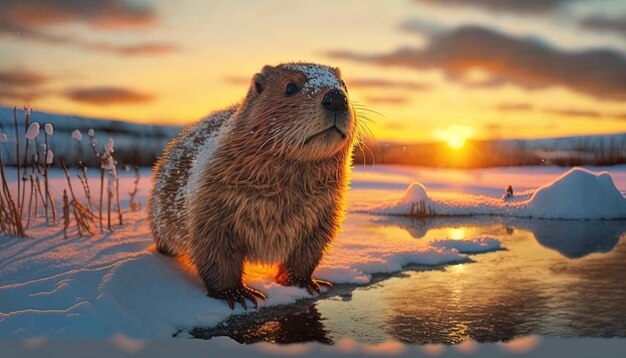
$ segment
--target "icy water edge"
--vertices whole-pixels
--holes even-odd
[[[469,339],[481,342],[507,341],[520,336],[533,335],[548,337],[626,337],[626,226],[626,221],[565,221],[471,217],[416,219],[396,217],[381,217],[350,213],[346,231],[357,228],[375,238],[385,231],[387,235],[409,235],[419,245],[441,238],[466,239],[486,235],[497,238],[507,250],[470,256],[473,262],[436,267],[410,266],[393,275],[377,275],[368,286],[339,285],[316,299],[303,300],[291,305],[266,308],[244,315],[233,316],[212,328],[197,328],[192,331],[193,337],[205,339],[226,335],[242,343],[270,342],[283,343],[317,342],[331,344],[344,337],[372,345],[393,339],[408,344],[457,344]]]

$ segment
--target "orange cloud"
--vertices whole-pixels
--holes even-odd
[[[442,6],[459,7],[474,7],[486,10],[492,12],[506,12],[528,14],[538,14],[549,13],[554,11],[566,3],[575,1],[577,0],[413,0],[419,3],[430,4]]]
[[[431,86],[426,84],[410,81],[397,81],[380,79],[368,78],[364,78],[358,79],[350,79],[347,84],[349,88],[388,88],[409,90],[413,90],[417,91],[426,90],[431,88]]]
[[[0,35],[14,37],[46,44],[75,46],[90,50],[101,51],[125,56],[148,55],[159,55],[175,51],[177,47],[169,43],[157,42],[144,42],[128,45],[123,45],[110,42],[94,42],[75,35],[62,35],[47,31],[52,27],[74,22],[85,24],[96,30],[123,30],[147,27],[156,23],[156,15],[152,8],[144,5],[139,5],[120,0],[109,0],[91,1],[81,0],[75,1],[53,0],[26,0],[10,1],[0,2]]]
[[[376,54],[364,54],[345,51],[336,51],[327,53],[330,57],[385,66],[409,67],[417,70],[439,69],[445,73],[449,79],[462,83],[471,71],[482,70],[502,83],[512,83],[525,88],[533,88],[555,86],[564,86],[571,90],[604,99],[621,100],[626,99],[626,82],[622,76],[626,71],[626,56],[616,51],[606,49],[571,52],[562,51],[532,40],[516,38],[493,30],[477,26],[465,26],[442,34],[432,35],[428,44],[424,47],[404,47],[390,53]]]
[[[366,103],[373,104],[382,104],[399,105],[403,105],[409,103],[409,99],[408,97],[400,96],[374,96],[370,97],[366,97]]]
[[[75,22],[87,24],[93,28],[107,30],[133,28],[150,26],[156,22],[156,14],[151,7],[124,0],[101,0],[95,1],[79,0],[75,1],[57,0],[9,0],[0,2],[0,24],[19,24],[27,28],[39,28],[62,24],[69,22]]]
[[[27,86],[35,86],[40,85],[48,81],[48,77],[40,73],[28,70],[18,68],[16,69],[0,71],[0,81],[3,87],[20,86],[18,87]]]
[[[143,93],[128,89],[117,87],[96,87],[92,88],[79,88],[71,89],[65,92],[66,96],[72,100],[89,104],[102,106],[123,103],[128,104],[149,102],[154,99],[153,95]]]

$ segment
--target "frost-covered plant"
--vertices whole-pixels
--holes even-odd
[[[119,220],[120,225],[123,223],[121,209],[119,201],[118,178],[116,167],[116,163],[113,156],[115,143],[113,139],[109,138],[104,146],[103,152],[99,153],[96,147],[97,143],[95,136],[95,132],[93,129],[89,129],[88,134],[93,152],[100,161],[100,172],[101,170],[99,213],[100,229],[103,233],[103,225],[102,212],[104,188],[104,177],[107,177],[108,223],[109,230],[111,230],[110,219],[111,205],[111,201],[113,198],[113,192],[117,193],[118,201],[117,201]]]
[[[93,213],[93,207],[90,189],[88,180],[87,171],[87,167],[83,161],[82,142],[83,136],[79,129],[75,129],[72,133],[72,138],[78,143],[78,147],[79,159],[77,164],[81,172],[77,176],[82,185],[85,196],[86,197],[89,210]]]
[[[135,178],[134,183],[134,187],[133,191],[129,192],[130,199],[129,200],[130,209],[133,211],[137,211],[141,210],[141,206],[140,202],[136,199],[136,196],[139,191],[139,187],[138,186],[140,179],[140,174],[139,167],[135,166],[134,169]]]
[[[68,169],[65,163],[62,160],[61,164],[65,174],[69,190],[70,190],[71,200],[68,204],[68,208],[71,208],[75,218],[77,224],[77,228],[79,236],[83,236],[84,233],[91,235],[95,234],[91,229],[89,222],[94,219],[94,214],[89,210],[79,203],[75,196],[73,188],[71,181],[71,177]],[[69,218],[69,211],[68,216]]]
[[[2,150],[3,144],[8,142],[8,137],[6,133],[0,132],[0,179],[2,182],[2,188],[0,194],[0,228],[5,232],[13,236],[26,237],[19,214],[19,211],[17,206],[11,195],[8,185],[7,179],[4,170],[4,164],[2,156]],[[18,178],[18,184],[19,182],[19,176]]]
[[[51,209],[52,219],[53,225],[56,221],[56,206],[53,198],[49,190],[48,168],[53,162],[54,155],[52,151],[49,147],[49,139],[54,133],[54,126],[50,123],[45,123],[44,126],[45,135],[44,154],[44,161],[43,165],[44,171],[43,176],[44,174],[45,199],[46,221],[49,224],[48,215],[48,209]]]
[[[87,133],[90,141],[90,146],[93,152],[96,157],[100,162],[100,185],[99,208],[99,216],[100,232],[103,232],[103,222],[102,213],[103,201],[104,179],[104,169],[102,165],[103,162],[101,156],[96,147],[97,145],[97,140],[95,137],[95,129],[89,129]]]
[[[26,128],[26,131],[24,135],[26,140],[25,149],[22,166],[23,172],[21,177],[22,183],[22,188],[19,207],[20,209],[20,217],[22,217],[24,208],[26,193],[26,188],[29,177],[27,174],[28,163],[29,153],[29,145],[30,141],[34,139],[39,133],[39,124],[35,122],[36,123],[30,123],[30,114],[32,113],[32,109],[28,107],[24,107],[24,128]],[[32,192],[32,186],[31,188],[31,194]]]
[[[19,203],[21,196],[21,189],[20,166],[20,146],[18,125],[17,116],[17,110],[15,106],[13,109],[13,115],[15,134],[15,139],[16,161],[16,165],[17,187],[17,209],[19,213]]]
[[[63,192],[63,198],[62,196],[63,204],[62,210],[63,214],[63,228],[64,238],[66,239],[68,238],[67,231],[69,227],[70,223],[69,206],[68,198],[66,189],[64,189]]]
[[[28,209],[28,218],[26,226],[28,227],[30,223],[32,203],[35,192],[34,179],[34,165],[31,169],[31,174],[27,176],[26,174],[28,166],[29,151],[29,147],[30,141],[35,141],[38,136],[40,132],[40,125],[38,122],[34,122],[30,123],[29,117],[30,115],[30,111],[26,112],[27,114],[25,118],[25,126],[27,129],[25,135],[26,142],[23,166],[24,171],[23,176],[24,186],[26,186],[26,182],[29,181],[30,183],[30,191]],[[24,188],[20,206],[21,207],[20,218],[22,215],[25,202],[25,187]],[[35,200],[37,199],[35,195]]]
[[[114,193],[119,193],[118,186],[119,180],[115,161],[113,156],[115,143],[113,139],[109,138],[105,144],[103,153],[101,157],[101,168],[104,170],[107,181],[108,212],[107,213],[109,230],[111,230],[110,220],[111,208],[111,200],[113,199]],[[122,218],[121,209],[119,203],[119,195],[117,195],[118,198],[117,203],[120,226],[122,223]]]

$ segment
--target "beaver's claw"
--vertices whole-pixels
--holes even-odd
[[[320,293],[320,286],[325,286],[329,288],[333,288],[333,284],[329,282],[328,281],[311,278],[303,286],[299,286],[299,287],[303,287],[307,289],[307,290],[311,296],[314,292]]]
[[[257,297],[263,299],[261,300],[266,300],[266,295],[260,291],[249,287],[243,284],[241,287],[231,289],[217,290],[209,294],[212,297],[220,299],[226,300],[230,308],[234,309],[236,302],[239,302],[244,309],[247,310],[247,304],[245,300],[247,298],[255,304],[255,308],[259,309],[258,308],[258,304]]]
[[[318,295],[320,292],[320,286],[326,286],[330,288],[334,287],[329,281],[315,279],[311,277],[306,278],[292,273],[290,273],[287,279],[280,280],[279,276],[279,283],[286,286],[296,286],[302,288],[306,288],[309,294],[313,295],[315,291]]]

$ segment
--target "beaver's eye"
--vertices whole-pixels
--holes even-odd
[[[292,95],[296,93],[299,90],[297,85],[295,83],[291,82],[287,85],[285,92],[286,95]]]

